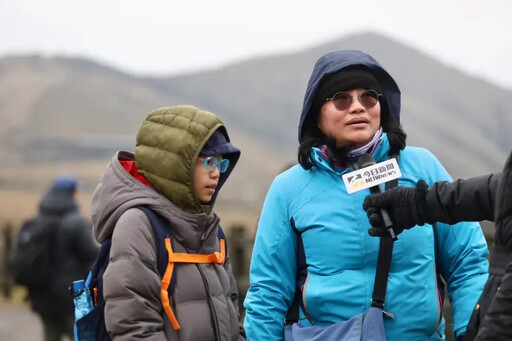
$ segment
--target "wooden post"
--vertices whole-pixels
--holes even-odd
[[[242,316],[244,311],[243,304],[249,285],[249,266],[252,249],[253,240],[247,237],[247,229],[243,226],[235,226],[230,229],[230,235],[228,239],[229,245],[229,251],[233,273],[237,283],[239,294],[239,309]]]
[[[12,281],[9,269],[10,260],[11,260],[13,244],[12,239],[13,226],[9,223],[5,223],[2,229],[3,248],[2,263],[2,284],[1,282],[2,293],[5,298],[10,298],[12,294]]]
[[[245,274],[245,249],[244,245],[245,233],[245,228],[242,226],[236,226],[231,228],[229,240],[231,247],[230,252],[229,250],[234,277],[238,278]]]

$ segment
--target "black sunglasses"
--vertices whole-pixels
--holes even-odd
[[[353,101],[353,96],[348,92],[344,91],[335,93],[332,97],[326,99],[325,102],[332,100],[335,107],[339,110],[345,110],[349,108]],[[357,96],[359,101],[364,108],[369,109],[374,107],[378,103],[379,99],[382,95],[378,93],[374,90],[365,90]]]

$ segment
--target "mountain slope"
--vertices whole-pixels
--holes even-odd
[[[298,121],[308,78],[315,62],[322,54],[339,49],[359,49],[367,52],[376,58],[393,76],[402,90],[402,122],[409,137],[408,144],[430,148],[456,176],[466,176],[499,169],[512,143],[512,134],[507,133],[507,127],[512,127],[512,115],[506,100],[512,93],[479,79],[473,78],[422,53],[388,38],[372,33],[367,33],[349,37],[307,50],[279,56],[250,60],[206,73],[163,79],[145,79],[159,91],[178,94],[188,101],[214,108],[222,113],[239,127],[256,135],[269,137],[271,145],[290,150],[296,147]]]
[[[5,163],[22,165],[53,162],[60,160],[107,160],[116,149],[133,149],[137,128],[148,112],[156,108],[169,105],[190,104],[215,112],[224,120],[235,144],[242,148],[242,157],[233,178],[226,185],[226,199],[235,202],[254,202],[262,199],[273,177],[288,163],[295,159],[297,144],[297,128],[308,77],[317,58],[327,52],[338,49],[361,49],[373,55],[395,78],[402,91],[402,123],[408,135],[408,144],[429,148],[455,177],[464,177],[500,170],[512,143],[512,134],[507,133],[512,125],[512,114],[507,102],[512,93],[481,80],[467,75],[399,42],[374,33],[365,33],[348,37],[300,51],[242,61],[216,70],[172,77],[153,78],[129,75],[91,61],[77,58],[23,56],[0,58],[0,155]]]

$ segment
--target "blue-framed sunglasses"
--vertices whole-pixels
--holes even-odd
[[[217,168],[219,169],[220,173],[225,173],[228,168],[230,163],[229,159],[223,159],[221,160],[213,156],[208,156],[210,157],[203,157],[205,158],[198,157],[198,160],[202,162],[204,165],[205,170],[209,171],[213,171]]]

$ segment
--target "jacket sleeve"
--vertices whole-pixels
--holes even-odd
[[[436,241],[437,254],[436,263],[438,270],[446,282],[452,309],[454,333],[456,337],[464,334],[472,312],[488,277],[488,250],[485,238],[479,224],[474,222],[462,222],[454,225],[449,225],[445,223],[437,223],[433,225],[436,236]],[[431,183],[438,181],[451,181],[450,176],[439,162],[435,159],[434,168],[431,168],[430,177]]]
[[[290,225],[286,199],[284,195],[285,191],[274,181],[266,198],[258,226],[252,257],[250,271],[250,286],[244,303],[246,314],[244,323],[248,340],[283,340],[284,321],[287,311],[292,302],[295,293],[296,273],[296,255],[297,239]]]
[[[73,246],[75,250],[78,257],[84,262],[89,264],[93,262],[96,258],[99,252],[99,245],[95,241],[92,235],[92,224],[84,217],[77,214],[71,223],[75,225],[74,232],[74,241]]]
[[[426,198],[428,207],[428,217],[430,222],[441,222],[451,224],[461,221],[475,221],[488,220],[493,221],[494,211],[494,202],[497,185],[502,174],[500,173],[486,175],[470,178],[465,180],[460,179],[453,182],[445,181],[440,181],[433,184],[427,192]]]
[[[151,229],[149,221],[144,213],[137,209],[130,209],[123,213],[118,220],[114,229],[110,254],[110,261],[103,278],[104,287],[105,309],[105,319],[106,327],[113,340],[166,340],[160,295],[161,282],[156,265],[156,241]]]

